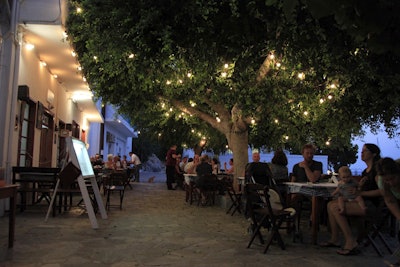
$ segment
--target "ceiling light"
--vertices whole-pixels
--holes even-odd
[[[34,45],[30,43],[26,43],[25,45],[26,49],[31,50],[33,50],[35,46]]]

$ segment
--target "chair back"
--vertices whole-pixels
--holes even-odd
[[[118,171],[114,171],[116,172],[111,172],[108,177],[106,177],[104,182],[105,184],[105,186],[114,187],[121,187],[119,186],[125,187],[127,178],[127,174],[126,172]]]
[[[217,175],[213,174],[207,174],[209,175],[205,175],[199,176],[196,182],[196,187],[204,191],[211,191],[216,190],[217,186]]]
[[[79,176],[81,173],[80,169],[77,167],[70,161],[66,165],[60,172],[58,176],[59,176],[60,182],[59,189],[69,189],[76,188],[76,180]]]

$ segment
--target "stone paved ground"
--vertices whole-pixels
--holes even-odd
[[[164,183],[142,183],[132,183],[133,189],[127,189],[123,210],[112,208],[108,213],[108,220],[102,220],[98,215],[99,229],[93,230],[86,214],[78,208],[55,217],[50,217],[48,222],[44,222],[46,208],[30,207],[27,211],[17,214],[15,245],[13,249],[7,249],[7,217],[0,218],[0,266],[13,266],[30,267],[43,266],[47,267],[70,266],[100,267],[107,266],[121,267],[128,266],[311,266],[347,266],[385,266],[382,259],[370,248],[364,248],[361,255],[348,257],[337,255],[334,249],[318,247],[310,244],[308,226],[304,227],[304,243],[293,243],[290,236],[283,234],[287,248],[283,251],[276,245],[272,245],[267,254],[262,254],[263,248],[256,240],[250,249],[245,248],[250,237],[247,232],[248,221],[238,213],[232,216],[226,214],[224,209],[218,206],[206,207],[192,206],[184,202],[184,192],[180,190],[168,191]],[[321,241],[327,237],[326,229],[321,229],[320,234]],[[142,181],[146,181],[146,177],[142,174]],[[113,200],[118,199],[115,194]]]

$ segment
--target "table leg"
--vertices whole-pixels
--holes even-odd
[[[12,248],[13,246],[14,241],[15,225],[16,207],[17,190],[15,189],[12,197],[10,197],[10,202],[9,221],[9,233],[8,248]]]
[[[319,217],[318,215],[319,201],[319,197],[317,196],[313,196],[312,199],[312,212],[311,216],[312,224],[312,244],[317,244],[318,234]]]

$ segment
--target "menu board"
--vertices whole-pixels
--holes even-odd
[[[93,176],[95,175],[92,166],[88,152],[86,146],[86,144],[80,140],[74,138],[68,137],[66,142],[70,141],[69,149],[70,157],[71,157],[73,161],[80,169],[83,177]],[[74,162],[75,160],[78,162]]]

